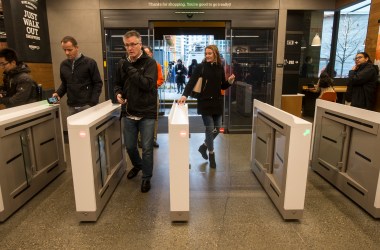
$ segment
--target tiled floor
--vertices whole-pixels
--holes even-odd
[[[76,220],[73,186],[71,175],[70,164],[65,172],[6,221],[0,224],[0,249],[380,249],[380,223],[310,169],[308,177],[304,214],[302,220],[284,221],[250,169],[250,150],[251,136],[246,134],[231,134],[218,137],[216,145],[217,169],[210,169],[197,151],[199,145],[203,138],[203,134],[192,134],[190,154],[191,158],[190,183],[190,220],[186,223],[174,223],[170,222],[168,161],[168,134],[159,134],[158,139],[160,146],[155,152],[155,165],[151,191],[145,194],[140,192],[140,178],[128,180],[125,175],[96,223],[81,223]],[[65,150],[68,154],[68,144]]]

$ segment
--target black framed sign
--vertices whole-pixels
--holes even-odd
[[[15,49],[17,52],[20,60],[28,62],[51,63],[51,55],[49,33],[45,0],[3,0],[4,21],[7,38],[8,47]]]

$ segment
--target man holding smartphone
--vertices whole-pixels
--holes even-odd
[[[134,30],[130,30],[123,37],[123,41],[126,52],[125,57],[120,60],[117,68],[114,92],[118,103],[122,104],[122,116],[124,141],[128,154],[133,166],[127,176],[128,179],[133,179],[142,169],[142,175],[141,192],[145,193],[149,191],[151,187],[150,181],[153,174],[153,152],[154,130],[155,121],[157,114],[157,65],[155,60],[147,55],[142,48],[142,43],[140,34]],[[140,156],[137,146],[138,132],[141,134],[142,156]]]
[[[60,66],[60,72],[61,84],[57,91],[52,96],[57,98],[58,100],[67,93],[68,116],[72,115],[86,109],[99,103],[99,97],[101,93],[103,84],[97,65],[96,61],[93,59],[85,56],[79,52],[79,48],[76,39],[70,36],[65,36],[61,42],[61,47],[68,58],[62,62]]]

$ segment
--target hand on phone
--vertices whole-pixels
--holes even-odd
[[[52,97],[47,98],[47,100],[49,104],[54,104],[58,102],[58,98],[54,96]]]

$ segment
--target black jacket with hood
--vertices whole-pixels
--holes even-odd
[[[3,92],[6,93],[4,97],[0,99],[0,104],[4,104],[8,108],[30,103],[37,101],[37,85],[31,77],[29,73],[31,72],[29,68],[26,64],[19,63],[16,67],[3,74],[3,79],[4,85],[2,89]]]

